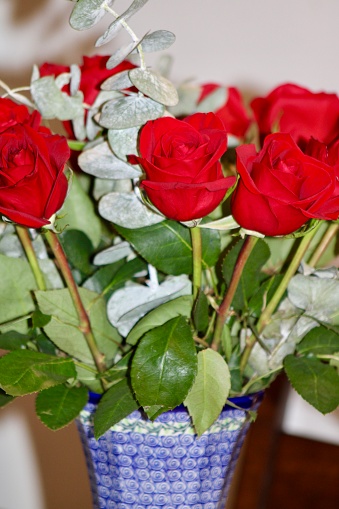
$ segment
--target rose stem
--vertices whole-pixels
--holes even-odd
[[[217,351],[221,341],[223,328],[226,320],[229,314],[230,308],[237,288],[240,281],[243,270],[246,263],[259,237],[251,236],[247,236],[240,251],[233,271],[232,277],[225,296],[224,299],[219,308],[218,315],[214,332],[214,336],[211,344],[211,348]]]
[[[35,252],[33,246],[30,235],[26,227],[18,225],[16,225],[16,231],[24,250],[30,265],[36,281],[39,290],[46,290],[46,285],[44,276],[39,265],[37,257]]]
[[[195,302],[199,292],[201,286],[202,268],[202,246],[201,231],[199,227],[190,228],[191,237],[193,254],[193,301]]]
[[[308,266],[315,267],[326,250],[328,246],[337,233],[339,229],[339,223],[334,223],[330,224],[321,241],[318,245],[312,256],[308,262]]]
[[[288,285],[291,279],[297,271],[302,260],[310,244],[320,225],[320,223],[306,234],[302,239],[297,250],[284,275],[278,287],[270,301],[260,316],[257,326],[257,334],[259,335],[270,321],[271,317],[274,312],[287,288]],[[240,361],[240,373],[244,371],[253,347],[256,341],[256,335],[251,335],[246,341],[246,345]]]
[[[51,231],[46,231],[45,236],[54,254],[71,296],[72,300],[77,312],[79,320],[79,329],[83,334],[90,350],[94,361],[99,373],[103,373],[106,369],[103,355],[99,350],[95,341],[91,327],[89,318],[81,299],[78,288],[74,279],[65,254],[57,235]]]

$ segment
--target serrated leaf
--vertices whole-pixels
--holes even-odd
[[[174,43],[176,39],[175,34],[169,31],[165,30],[158,30],[146,35],[143,39],[142,44],[142,48],[144,52],[151,52],[160,51],[164,50],[168,48]]]
[[[168,408],[173,408],[182,403],[192,385],[197,370],[197,359],[195,346],[190,328],[184,317],[178,317],[172,319],[161,326],[151,330],[142,338],[133,358],[131,374],[132,385],[139,403],[143,406],[159,405]]]
[[[161,104],[149,98],[139,95],[130,95],[130,96],[107,102],[103,107],[99,121],[100,125],[109,129],[122,129],[140,126],[149,120],[154,120],[162,116],[164,112],[164,106]]]
[[[148,69],[136,68],[129,71],[129,75],[130,79],[135,86],[139,90],[144,94],[156,101],[167,106],[175,106],[179,101],[177,90],[171,82],[165,78]]]
[[[119,422],[131,413],[139,408],[139,405],[134,397],[126,379],[124,379],[113,385],[103,396],[98,405],[94,418],[94,433],[96,440],[115,424]]]
[[[232,302],[232,306],[236,309],[245,310],[248,306],[249,300],[258,290],[262,281],[267,276],[262,272],[262,268],[270,256],[270,252],[268,247],[264,240],[259,239],[256,243],[250,255],[242,272],[239,284]],[[227,285],[229,285],[239,253],[243,245],[243,241],[240,241],[232,247],[225,257],[223,264],[223,274]]]
[[[89,348],[82,333],[79,329],[79,320],[76,311],[69,293],[67,289],[47,291],[39,291],[35,293],[39,306],[43,313],[52,315],[51,321],[46,325],[44,329],[49,338],[62,350],[74,357],[93,366],[93,359]],[[80,296],[90,319],[93,333],[100,351],[109,359],[113,359],[120,343],[121,339],[116,329],[111,326],[107,319],[106,310],[106,305],[104,299],[97,294],[84,288],[79,288]]]
[[[291,384],[296,391],[309,403],[319,411],[324,414],[334,411],[339,406],[339,377],[334,367],[323,363],[319,360],[313,357],[296,357],[292,355],[288,355],[284,360],[284,367]]]
[[[65,382],[69,379],[76,376],[75,366],[71,359],[61,358],[26,350],[16,350],[0,358],[0,387],[7,393],[13,396],[20,396],[40,391]]]
[[[127,158],[126,156],[130,154],[137,154],[137,147],[139,131],[139,127],[131,127],[133,128],[119,130],[117,129],[108,129],[108,141],[114,153],[121,159],[126,160]],[[134,167],[135,173],[140,171]]]
[[[32,312],[35,308],[30,292],[36,288],[36,283],[27,260],[11,258],[0,254],[0,278],[1,282],[0,303],[0,323],[8,322],[14,319]]]
[[[104,8],[104,4],[111,6],[115,0],[105,0],[105,2],[102,0],[78,0],[71,14],[70,19],[70,24],[74,29],[79,30],[86,30],[90,28],[100,21],[102,17],[106,14],[106,10]]]
[[[164,273],[176,275],[183,274],[191,274],[193,269],[192,260],[192,247],[189,229],[177,222],[167,220],[155,225],[138,229],[129,229],[118,226],[117,230],[127,241],[131,243],[138,253],[148,262]],[[204,269],[215,265],[219,257],[221,248],[220,243],[220,235],[216,230],[202,230],[202,265]]]
[[[164,220],[163,216],[154,212],[138,198],[134,192],[127,193],[119,192],[112,192],[102,197],[99,203],[99,212],[102,217],[120,227],[124,227],[132,230],[141,228],[163,222]]]
[[[31,340],[31,336],[14,331],[8,331],[0,334],[0,349],[10,351],[15,350],[19,350],[25,347],[30,340]]]
[[[129,78],[129,72],[130,71],[126,70],[119,73],[113,75],[106,79],[101,85],[101,90],[106,91],[117,91],[126,89],[132,87],[132,83]]]
[[[333,354],[339,351],[339,334],[334,331],[322,326],[313,329],[307,334],[297,346],[297,351],[301,354],[309,354],[311,353],[315,355],[328,354]]]
[[[105,142],[83,151],[78,158],[78,163],[82,170],[89,174],[100,178],[113,179],[138,178],[141,173],[139,169],[121,160],[114,155],[107,142]]]
[[[151,311],[135,325],[128,335],[126,340],[128,344],[135,345],[140,338],[148,331],[161,325],[175,317],[182,316],[189,318],[191,313],[192,303],[192,295],[186,295],[177,298],[158,306],[157,308]]]
[[[14,397],[7,394],[3,391],[0,388],[0,408],[1,408],[8,404],[14,400]]]
[[[45,390],[39,393],[36,399],[36,412],[41,421],[49,428],[53,430],[57,430],[65,426],[75,419],[86,404],[88,399],[88,390],[84,387],[68,387],[64,385],[59,385]]]
[[[67,227],[71,229],[83,231],[91,241],[94,247],[97,247],[101,238],[101,224],[100,219],[96,213],[93,202],[82,187],[78,178],[74,174],[72,181],[72,186],[65,202],[60,212],[60,217],[57,221],[57,226],[61,231]]]
[[[192,418],[195,429],[200,436],[203,433],[210,427],[220,414],[222,409],[226,402],[231,387],[230,380],[230,371],[225,361],[219,353],[209,348],[198,352],[198,366],[197,375],[193,385],[184,402],[187,407]]]

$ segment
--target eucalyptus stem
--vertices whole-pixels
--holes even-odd
[[[302,239],[296,252],[271,300],[263,311],[259,319],[257,326],[257,335],[259,335],[270,321],[271,317],[278,305],[285,292],[290,281],[297,271],[304,256],[311,242],[319,227],[318,225],[306,234]],[[252,334],[246,341],[246,345],[240,361],[240,371],[243,372],[245,368],[252,350],[257,340],[256,335]]]
[[[27,228],[23,226],[16,225],[16,231],[22,245],[31,268],[37,284],[39,290],[46,290],[46,285],[44,276],[39,265],[37,257],[33,247],[32,241],[29,233]]]
[[[59,268],[63,276],[79,318],[79,328],[85,338],[93,358],[95,364],[99,372],[102,373],[106,370],[104,359],[104,355],[100,352],[96,343],[91,327],[90,321],[81,299],[77,285],[74,279],[69,265],[67,259],[57,235],[51,231],[46,231],[45,235],[48,242],[58,263]]]
[[[311,267],[315,267],[326,250],[328,246],[337,233],[339,229],[339,223],[331,223],[327,229],[325,233],[313,254],[308,263]]]
[[[140,40],[124,19],[120,19],[119,21],[120,23],[131,37],[133,41],[134,42],[139,44]],[[140,60],[140,66],[144,71],[146,68],[145,60],[144,56],[144,53],[141,46],[139,45],[138,44],[137,49]],[[116,12],[104,2],[103,7],[106,11],[110,13],[115,19],[119,18],[119,14]]]
[[[223,328],[230,311],[230,308],[237,288],[240,281],[243,270],[248,259],[259,237],[251,236],[247,236],[238,256],[233,272],[232,277],[225,296],[224,299],[219,308],[218,315],[214,332],[214,336],[211,344],[211,348],[217,351],[221,341]]]
[[[199,291],[201,287],[202,269],[202,248],[201,229],[197,227],[192,227],[194,228],[190,228],[191,237],[193,254],[193,300],[195,301],[198,295]]]

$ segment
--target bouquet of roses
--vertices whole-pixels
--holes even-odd
[[[0,236],[0,349],[7,353],[0,358],[0,406],[24,394],[37,393],[37,414],[50,429],[58,429],[75,419],[87,401],[88,390],[102,395],[94,420],[96,437],[140,406],[151,420],[182,403],[187,407],[199,435],[213,423],[230,396],[252,393],[266,388],[283,369],[293,387],[309,402],[325,414],[339,405],[339,290],[338,269],[328,266],[337,254],[336,238],[339,224],[339,99],[335,94],[313,93],[297,85],[283,84],[266,97],[253,99],[249,114],[237,89],[211,84],[184,83],[176,88],[168,79],[168,70],[161,59],[157,71],[146,68],[145,53],[166,49],[176,40],[172,33],[161,29],[138,38],[127,22],[147,1],[134,0],[121,15],[112,10],[112,0],[77,0],[70,21],[75,30],[89,29],[107,14],[114,19],[96,45],[107,43],[122,29],[126,29],[132,41],[109,56],[85,57],[82,65],[66,67],[47,63],[34,69],[28,95],[1,82],[3,93],[0,103],[0,210],[2,217]],[[51,133],[48,120],[58,118],[66,136]],[[138,64],[125,60],[137,52]]]

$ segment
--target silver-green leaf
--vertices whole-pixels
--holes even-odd
[[[177,90],[171,82],[165,78],[148,69],[137,68],[130,70],[129,75],[130,79],[135,86],[144,94],[156,101],[167,106],[175,106],[179,101]]]
[[[143,124],[149,120],[153,120],[162,116],[164,112],[164,107],[163,105],[144,96],[135,94],[108,102],[103,107],[99,122],[104,127],[110,129],[122,129],[139,126]]]

